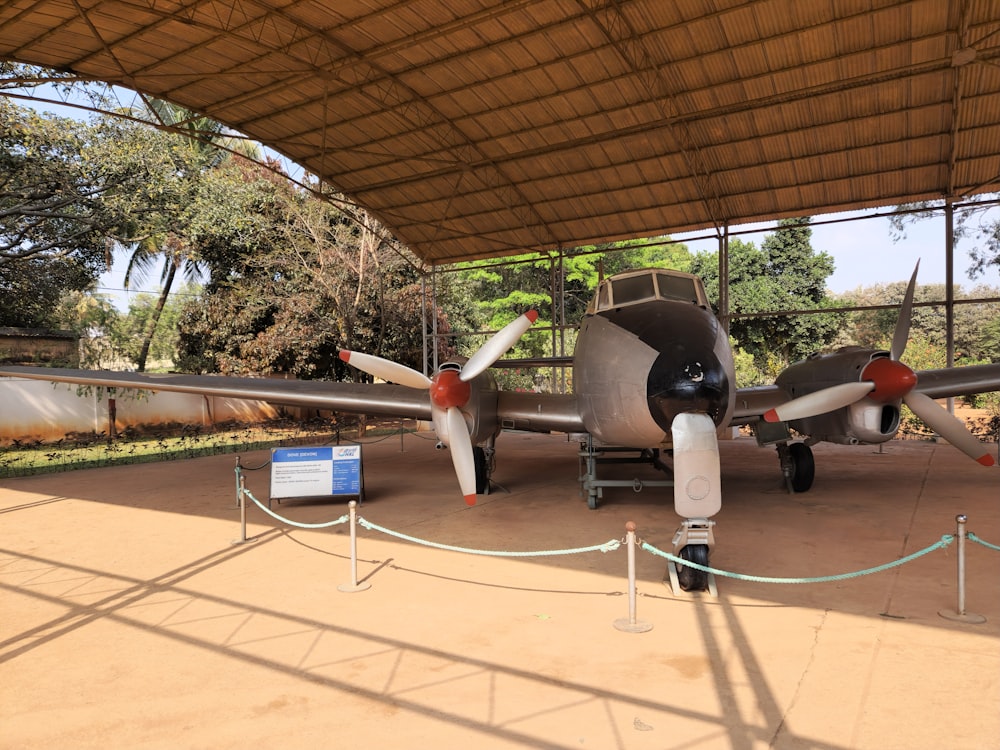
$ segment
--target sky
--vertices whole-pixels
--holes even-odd
[[[946,283],[945,234],[945,221],[943,213],[932,218],[922,219],[907,227],[905,237],[895,241],[888,217],[860,218],[875,212],[852,212],[813,217],[811,244],[814,250],[827,252],[834,258],[835,270],[827,282],[828,289],[835,294],[851,291],[859,287],[908,280],[919,259],[918,284]],[[957,244],[954,251],[954,283],[967,289],[980,284],[1000,286],[1000,273],[995,267],[973,281],[967,276],[971,263],[968,252],[974,244],[970,238]],[[717,241],[712,239],[687,243],[692,251],[717,250]],[[731,229],[731,233],[760,247],[767,233],[735,234],[739,229]],[[674,237],[680,240],[687,236],[682,234]]]

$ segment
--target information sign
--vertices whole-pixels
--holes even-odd
[[[338,496],[363,496],[362,450],[360,445],[347,446],[334,446],[279,448],[272,448],[270,498],[275,499]]]

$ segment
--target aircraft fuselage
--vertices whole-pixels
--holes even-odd
[[[651,447],[666,442],[674,418],[682,412],[707,413],[716,425],[728,424],[735,400],[735,382],[731,349],[722,327],[708,305],[701,282],[694,275],[655,269],[623,273],[603,281],[582,323],[574,358],[574,390],[579,400],[582,420],[591,434],[604,443],[634,447]]]

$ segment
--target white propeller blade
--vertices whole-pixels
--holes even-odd
[[[916,280],[919,268],[919,259],[908,285],[900,311],[890,350],[890,358],[897,361],[901,359],[907,344],[912,315],[912,306],[915,289]]]
[[[468,382],[486,370],[509,349],[514,345],[536,320],[538,316],[536,311],[530,310],[517,318],[488,339],[463,367],[460,379]]]
[[[390,382],[419,389],[428,389],[431,384],[431,380],[420,372],[401,364],[375,356],[341,349],[339,356],[344,361],[366,373]]]
[[[465,500],[468,505],[474,505],[476,501],[476,487],[475,464],[472,445],[466,422],[460,410],[456,407],[449,407],[446,416],[448,428],[448,443],[457,477]]]
[[[870,382],[852,382],[832,386],[794,399],[763,414],[765,421],[772,422],[796,420],[823,414],[850,405],[864,397],[875,388],[875,384]]]
[[[904,402],[924,423],[954,446],[984,466],[992,466],[995,462],[985,446],[976,436],[969,432],[964,423],[923,393],[912,391],[904,397]]]

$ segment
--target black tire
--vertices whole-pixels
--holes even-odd
[[[486,494],[488,489],[489,480],[486,453],[484,448],[474,445],[473,449],[477,494]]]
[[[702,591],[708,589],[708,573],[685,565],[676,564],[677,568],[678,584],[683,591]],[[708,567],[709,561],[709,545],[697,544],[688,544],[680,550],[680,558]]]
[[[789,448],[792,466],[791,485],[795,493],[807,492],[812,486],[815,475],[815,461],[810,447],[803,443],[790,443]]]

